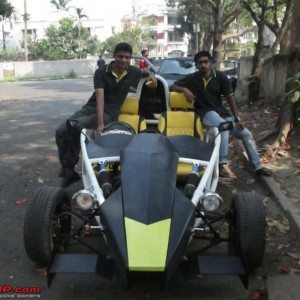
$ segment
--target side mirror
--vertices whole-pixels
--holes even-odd
[[[218,127],[219,132],[223,132],[226,131],[231,130],[233,129],[233,125],[232,121],[228,121],[224,122],[221,122]]]

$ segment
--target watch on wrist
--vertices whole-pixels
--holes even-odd
[[[237,117],[233,120],[236,122],[240,122],[241,120],[241,118],[239,117]]]

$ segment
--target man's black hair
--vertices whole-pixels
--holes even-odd
[[[197,64],[197,60],[201,57],[205,57],[204,56],[209,58],[209,60],[212,60],[212,58],[211,54],[207,51],[200,51],[196,53],[194,57],[195,64],[196,62]]]
[[[133,51],[132,46],[129,44],[125,42],[120,42],[122,43],[119,43],[115,46],[114,53],[112,54],[116,55],[116,53],[122,51],[130,53],[132,56]]]
[[[144,55],[148,50],[147,49],[143,49],[141,52],[142,55],[144,56]]]

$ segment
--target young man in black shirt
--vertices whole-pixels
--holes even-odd
[[[170,88],[170,91],[183,92],[188,100],[194,103],[195,110],[201,117],[204,125],[218,127],[221,122],[228,121],[233,121],[233,129],[229,132],[234,137],[242,140],[248,156],[250,163],[258,175],[270,176],[271,172],[261,165],[256,145],[251,132],[247,129],[239,116],[237,107],[234,100],[234,96],[230,82],[226,75],[219,71],[212,69],[211,64],[211,56],[209,52],[205,51],[200,51],[193,57],[198,71],[188,75],[184,78],[175,82]],[[229,173],[227,167],[228,145],[229,131],[221,132],[221,141],[219,159],[219,164],[220,176],[225,176]],[[226,99],[233,117],[222,104],[222,96]]]
[[[140,78],[144,77],[148,77],[149,84],[147,86],[151,88],[155,88],[157,84],[155,76],[148,70],[143,70],[134,66],[130,66],[130,61],[132,57],[132,47],[126,43],[120,43],[116,45],[113,56],[115,60],[106,66],[101,66],[95,71],[94,78],[94,92],[84,107],[80,110],[76,112],[58,127],[56,131],[56,142],[58,149],[59,159],[62,167],[59,175],[62,177],[61,187],[66,187],[80,179],[78,174],[74,171],[74,167],[79,160],[80,142],[80,132],[77,128],[73,126],[75,120],[83,128],[96,129],[97,133],[101,133],[105,125],[117,119],[122,105],[129,91],[131,85]]]

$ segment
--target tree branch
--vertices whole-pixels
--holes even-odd
[[[222,25],[224,29],[224,32],[232,22],[236,19],[238,15],[238,11],[236,11],[231,17],[226,20],[222,22]]]
[[[217,6],[217,4],[212,0],[206,0],[205,2],[211,3],[209,4],[214,8],[218,7]]]
[[[254,26],[249,28],[248,28],[240,32],[228,34],[227,35],[223,35],[222,41],[224,41],[228,39],[242,36],[247,33],[250,32],[254,31],[256,27]]]
[[[255,22],[258,26],[259,25],[261,21],[257,14],[251,7],[247,0],[243,0],[242,3],[244,7],[250,14],[252,18]]]
[[[288,21],[290,16],[291,16],[292,8],[292,0],[286,0],[286,9],[282,22],[281,26],[278,31],[278,33],[276,37],[276,39],[274,43],[271,48],[271,51],[274,53],[278,46],[288,25]]]
[[[240,7],[240,0],[236,0],[233,7],[230,10],[230,11],[224,14],[224,18],[225,20],[229,18],[230,18],[231,15],[237,13],[235,12],[239,11]],[[224,3],[226,2],[228,1],[224,1]]]

